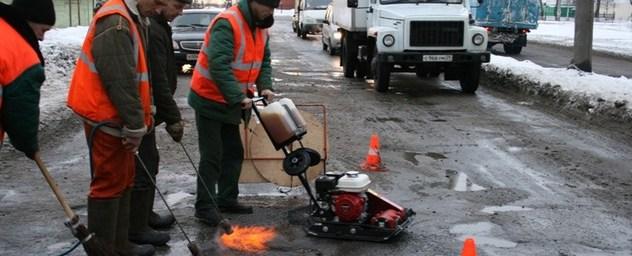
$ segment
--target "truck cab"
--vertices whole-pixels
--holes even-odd
[[[487,33],[484,28],[472,24],[469,0],[333,0],[335,20],[342,33],[341,64],[345,76],[361,78],[369,77],[375,80],[375,89],[380,92],[386,92],[389,87],[390,74],[394,72],[414,72],[421,78],[437,76],[444,72],[444,80],[459,80],[463,92],[474,93],[478,87],[481,63],[489,62],[489,53],[486,48],[487,44]]]
[[[292,26],[296,28],[295,31],[299,37],[306,38],[307,34],[316,34],[321,33],[324,18],[326,9],[331,0],[297,0],[296,2],[294,16],[296,20],[294,25]]]

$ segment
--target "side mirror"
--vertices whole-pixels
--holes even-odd
[[[325,24],[329,24],[328,25],[331,23],[327,20],[323,20],[324,25]]]
[[[357,8],[358,6],[358,0],[347,0],[347,7],[350,8]]]

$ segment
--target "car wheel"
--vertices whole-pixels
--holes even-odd
[[[335,55],[335,50],[332,46],[331,39],[328,40],[329,44],[328,48],[327,50],[328,54],[332,56]]]

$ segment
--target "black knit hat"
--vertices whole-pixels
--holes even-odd
[[[260,4],[270,7],[274,8],[278,8],[280,1],[281,0],[253,0]]]
[[[192,0],[177,0],[180,2],[186,4],[192,4]]]
[[[49,25],[53,26],[55,23],[56,17],[54,9],[54,5],[52,0],[13,0],[12,5],[26,20],[37,23]]]

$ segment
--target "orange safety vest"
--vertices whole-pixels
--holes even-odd
[[[268,33],[267,29],[256,28],[254,38],[251,30],[246,20],[243,16],[238,6],[233,6],[215,17],[207,29],[204,42],[198,57],[197,62],[192,77],[192,90],[200,96],[206,99],[225,104],[227,104],[227,102],[210,74],[208,63],[208,57],[205,50],[208,46],[210,41],[212,28],[219,19],[225,19],[229,21],[232,26],[234,47],[233,48],[233,59],[231,66],[234,75],[241,88],[246,95],[254,93],[255,89],[255,83],[261,70]]]
[[[98,70],[96,70],[92,49],[96,24],[103,17],[114,14],[120,15],[126,19],[129,24],[130,31],[130,35],[133,40],[139,94],[144,112],[144,121],[147,126],[151,126],[151,98],[148,71],[145,52],[140,33],[135,23],[131,17],[123,0],[109,0],[98,11],[93,18],[92,23],[83,44],[70,85],[67,105],[77,114],[82,118],[89,123],[95,123],[105,121],[111,121],[120,125],[122,122],[115,107],[110,100],[103,86]]]
[[[25,39],[2,18],[0,18],[0,34],[4,36],[0,43],[0,111],[2,108],[2,94],[3,88],[9,85],[25,71],[30,68],[41,63],[37,54]],[[2,142],[4,135],[4,131],[0,120],[0,142]]]

